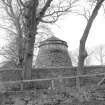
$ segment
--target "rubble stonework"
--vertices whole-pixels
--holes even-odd
[[[72,67],[72,64],[71,59],[69,55],[67,47],[68,47],[66,42],[59,39],[53,36],[52,37],[46,40],[41,42],[39,46],[39,50],[35,65],[35,68],[41,68],[45,67],[43,68],[60,67]]]

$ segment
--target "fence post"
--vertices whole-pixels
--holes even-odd
[[[51,80],[51,89],[55,89],[54,82],[54,80]]]

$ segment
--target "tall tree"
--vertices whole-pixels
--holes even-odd
[[[43,23],[53,23],[57,21],[61,15],[66,14],[64,13],[70,12],[70,11],[73,6],[78,0],[56,0],[26,0],[28,1],[22,0],[0,0],[5,8],[6,11],[9,17],[9,22],[14,23],[10,26],[14,26],[14,29],[11,31],[14,31],[15,30],[17,38],[18,42],[17,40],[18,46],[18,50],[19,62],[23,62],[19,64],[24,65],[24,78],[26,79],[30,79],[31,77],[31,73],[32,65],[33,55],[34,47],[36,36],[38,33],[39,26]],[[18,32],[18,36],[17,34]],[[24,51],[24,55],[23,53]]]
[[[78,75],[81,74],[85,73],[84,72],[84,61],[86,58],[88,54],[87,53],[85,46],[89,33],[89,32],[91,28],[92,24],[94,21],[98,13],[98,12],[104,1],[105,0],[96,0],[96,2],[95,0],[96,4],[87,22],[87,24],[85,28],[84,32],[80,40],[79,51],[78,61],[78,65],[77,72],[78,70]],[[77,85],[77,87],[80,91],[80,82],[78,77],[77,79],[77,83],[76,81]]]
[[[1,49],[0,54],[4,59],[6,60],[1,63],[3,64],[4,62],[13,61],[16,66],[17,67],[21,67],[21,68],[23,67],[24,53],[24,46],[25,38],[23,34],[24,32],[23,27],[21,23],[22,23],[22,9],[20,5],[19,6],[19,1],[17,0],[16,1],[10,0],[0,0],[0,11],[3,12],[1,11],[5,12],[0,14],[0,20],[3,20],[1,21],[0,22],[0,29],[5,31],[7,35],[6,35],[8,43],[8,44]],[[36,50],[36,45],[38,45],[38,42],[42,40],[46,37],[48,36],[48,37],[52,35],[53,34],[49,27],[48,26],[44,24],[41,24],[37,27],[41,29],[39,30],[38,31],[38,36],[37,40],[35,44],[35,48]]]
[[[33,54],[34,48],[35,38],[37,34],[37,30],[38,28],[37,26],[42,23],[53,23],[57,21],[59,17],[60,16],[64,13],[68,12],[69,10],[70,12],[71,5],[76,2],[75,0],[72,2],[67,0],[66,2],[61,0],[56,1],[56,2],[53,0],[43,0],[45,1],[41,0],[43,1],[41,2],[38,0],[32,0],[24,2],[21,0],[20,0],[20,4],[22,5],[24,9],[23,16],[25,29],[25,33],[24,33],[26,37],[25,51],[24,60],[24,68],[25,66],[24,70],[25,70],[24,74],[24,78],[26,79],[30,79],[31,77],[32,62],[33,58]],[[42,2],[43,2],[43,6],[42,3]]]

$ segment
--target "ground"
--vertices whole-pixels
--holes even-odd
[[[81,93],[79,93],[75,90],[77,89],[71,88],[73,89],[67,88],[63,88],[65,89],[38,89],[30,90],[14,91],[8,91],[4,93],[1,93],[0,96],[0,105],[104,105],[105,101],[105,95],[104,90],[105,90],[104,88],[100,88],[99,90],[99,88],[95,89],[96,88],[92,89],[94,88],[88,89],[82,89]]]

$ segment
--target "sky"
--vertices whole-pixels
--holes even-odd
[[[55,36],[67,42],[69,47],[68,47],[70,51],[77,49],[79,45],[79,41],[83,33],[86,26],[86,19],[82,16],[76,14],[70,13],[66,15],[59,18],[59,20],[53,25],[51,25],[51,28]],[[86,47],[90,48],[101,45],[101,44],[105,44],[105,27],[104,29],[105,25],[105,15],[103,13],[102,9],[101,9],[93,24],[90,32],[89,35],[86,45]],[[4,46],[6,41],[7,35],[6,37],[5,31],[0,30],[0,47]]]
[[[60,18],[58,22],[56,23],[57,24],[52,26],[52,30],[54,33],[54,35],[63,40],[67,42],[69,47],[69,50],[76,50],[74,49],[78,48],[79,44],[79,41],[83,33],[86,26],[86,22],[87,23],[85,18],[84,17],[79,15],[73,14],[71,14],[71,13],[67,15]],[[104,15],[102,10],[100,10],[98,15],[93,23],[92,27],[90,31],[88,39],[86,43],[86,47],[91,48],[104,44],[105,44],[105,15]]]
[[[68,13],[67,15],[61,16],[57,22],[55,24],[51,25],[50,26],[51,29],[55,36],[67,42],[68,44],[68,50],[71,51],[75,51],[79,46],[79,42],[83,34],[84,30],[86,26],[87,21],[86,20],[84,17],[73,13]],[[101,8],[94,22],[93,22],[91,30],[90,30],[88,38],[86,44],[86,48],[90,49],[90,51],[96,47],[100,46],[101,45],[105,45],[105,13],[103,13],[103,9]],[[0,29],[0,48],[6,45],[7,43],[7,33],[6,35],[5,30]],[[3,20],[0,20],[0,24],[4,22],[5,22],[3,17]],[[3,58],[0,57],[0,61],[2,61]],[[84,0],[80,0],[82,1],[81,5],[82,4]],[[84,5],[88,6],[85,4],[84,4]],[[2,15],[2,12],[1,13]]]

